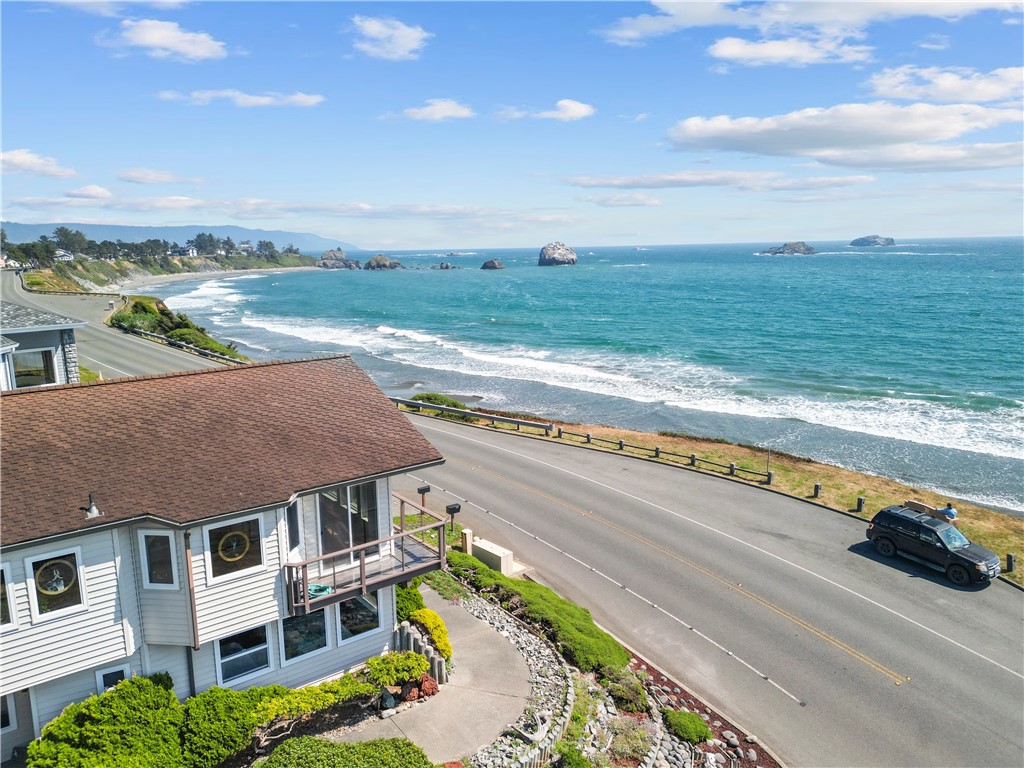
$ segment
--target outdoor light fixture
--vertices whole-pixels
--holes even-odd
[[[80,507],[80,510],[85,511],[87,519],[93,519],[104,515],[98,508],[94,502],[93,493],[89,492],[89,503],[87,507]]]
[[[421,494],[421,507],[426,507],[425,498],[426,494],[431,491],[431,487],[429,484],[425,484],[417,488],[417,493]]]
[[[461,511],[461,505],[457,503],[453,503],[446,506],[446,512],[450,515],[451,521],[451,531],[454,535],[454,521],[455,515]]]

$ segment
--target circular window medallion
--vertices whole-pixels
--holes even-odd
[[[75,583],[77,579],[77,572],[73,563],[65,559],[54,559],[44,562],[35,572],[35,581],[37,590],[41,593],[47,595],[59,595],[69,590]]]
[[[251,546],[250,540],[247,534],[241,531],[235,530],[228,533],[222,536],[218,544],[218,553],[220,558],[227,562],[232,562],[240,560],[248,553]]]

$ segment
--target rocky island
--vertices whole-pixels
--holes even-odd
[[[577,263],[577,255],[573,249],[557,241],[548,244],[541,249],[538,262],[538,266],[551,266],[574,265]]]
[[[325,251],[317,265],[318,266],[325,269],[350,269],[357,270],[361,268],[360,262],[355,260],[348,259],[343,250],[338,249]]]
[[[880,235],[873,235],[869,236],[861,237],[850,242],[850,246],[892,246],[896,244],[893,238],[878,236]]]
[[[382,270],[405,269],[399,261],[391,259],[385,255],[379,253],[368,260],[363,267],[364,270]]]
[[[499,260],[495,259],[492,259],[485,261],[481,267],[481,269],[486,270],[496,270],[505,269],[505,265]]]
[[[756,255],[813,255],[819,253],[817,250],[802,241],[788,242],[781,246],[773,247],[757,253]]]

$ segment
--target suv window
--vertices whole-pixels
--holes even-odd
[[[892,520],[892,527],[901,532],[913,536],[917,536],[919,529],[917,523],[898,516]]]
[[[922,528],[920,532],[920,538],[923,543],[933,546],[938,542],[938,538],[934,530],[926,528]]]

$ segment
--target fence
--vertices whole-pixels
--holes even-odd
[[[156,334],[122,325],[117,325],[116,327],[123,331],[130,333],[194,353],[202,356],[222,362],[234,364],[243,364],[245,361],[219,354]]]
[[[523,426],[534,428],[543,431],[547,437],[555,430],[555,425],[551,423],[544,423],[479,412],[471,410],[431,404],[427,402],[391,397],[392,402],[419,410],[423,409],[466,416],[476,419],[488,420],[493,424],[498,422],[516,425],[517,431]]]

